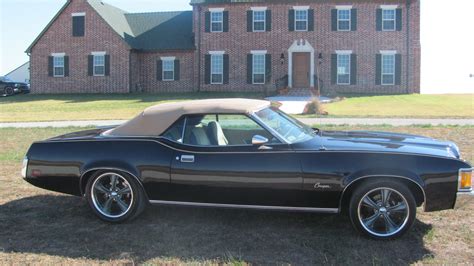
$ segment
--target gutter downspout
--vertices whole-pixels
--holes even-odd
[[[201,23],[202,17],[202,9],[200,5],[198,5],[198,28],[198,85],[197,92],[200,92],[201,90],[201,58],[202,54],[201,47],[201,27],[202,21]]]
[[[411,0],[406,0],[407,15],[406,16],[406,28],[407,32],[406,37],[407,35],[406,42],[406,47],[407,51],[406,60],[406,93],[410,95],[410,84],[409,80],[410,74],[410,66],[409,62],[410,58],[410,14]]]

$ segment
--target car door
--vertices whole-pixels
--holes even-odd
[[[287,144],[281,142],[256,122],[246,115],[218,114],[194,116],[186,116],[182,139],[170,143],[174,148],[174,157],[171,164],[171,189],[163,197],[167,200],[174,201],[213,204],[249,205],[270,206],[299,206],[298,200],[303,184],[300,164],[294,153]],[[252,139],[255,135],[268,139],[268,143],[261,145],[252,145]]]

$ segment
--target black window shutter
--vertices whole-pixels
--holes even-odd
[[[210,84],[211,68],[211,55],[206,54],[205,57],[205,84]]]
[[[53,56],[49,56],[48,59],[48,76],[52,77],[54,75],[53,64],[54,58]]]
[[[69,56],[64,56],[64,76],[67,77],[69,76]]]
[[[266,31],[269,32],[271,31],[272,27],[272,14],[271,10],[267,10],[266,13]]]
[[[331,12],[331,27],[332,31],[336,31],[338,30],[337,27],[337,9],[332,9]]]
[[[351,31],[357,31],[357,24],[358,20],[357,13],[357,9],[352,9],[351,12]]]
[[[291,9],[289,11],[288,19],[289,31],[294,31],[295,29],[295,10]]]
[[[376,81],[376,85],[381,85],[381,66],[382,56],[381,54],[377,54],[376,57],[376,75],[375,79]]]
[[[88,58],[88,76],[93,76],[93,55],[89,55]]]
[[[225,84],[229,84],[229,56],[228,54],[224,54],[223,57],[223,83]]]
[[[180,60],[177,60],[177,58],[174,62],[174,79],[175,81],[179,81],[180,79]]]
[[[265,59],[265,66],[266,82],[268,85],[271,81],[272,77],[272,69],[271,54],[266,54]]]
[[[247,32],[253,32],[253,12],[254,11],[251,10],[247,11]]]
[[[210,12],[205,12],[205,32],[210,32],[210,23],[211,25],[210,16]]]
[[[105,76],[110,76],[110,55],[105,55]]]
[[[351,79],[350,84],[352,85],[356,85],[357,83],[357,55],[355,54],[351,54]]]
[[[158,81],[162,81],[163,80],[162,69],[163,71],[162,65],[163,67],[163,62],[162,60],[158,60],[157,63],[157,79]]]
[[[401,76],[402,58],[401,54],[396,54],[395,57],[395,85],[401,85]]]
[[[382,8],[381,10],[380,8],[376,10],[376,30],[378,31],[382,31]]]
[[[331,57],[331,83],[333,84],[337,84],[337,54],[332,54]]]
[[[224,11],[223,14],[223,32],[229,32],[229,13],[228,11]]]
[[[400,8],[396,9],[396,29],[397,31],[401,31],[402,29],[402,10],[403,9]]]
[[[252,84],[253,82],[253,77],[252,79],[253,73],[253,55],[251,54],[247,54],[247,84]]]
[[[308,31],[314,31],[314,9],[309,9],[308,12]]]
[[[72,33],[74,37],[79,37],[84,36],[85,32],[85,16],[74,16],[72,19],[73,28]]]

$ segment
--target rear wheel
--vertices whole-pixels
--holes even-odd
[[[403,184],[395,181],[383,179],[385,180],[371,180],[362,184],[360,187],[355,190],[351,198],[349,209],[349,213],[351,221],[356,229],[363,234],[369,237],[377,239],[392,239],[400,237],[410,229],[414,222],[416,215],[416,204],[415,199],[410,190]]]
[[[6,87],[5,90],[5,94],[8,96],[10,96],[14,94],[14,89],[11,87]]]
[[[103,220],[109,222],[114,222],[118,223],[126,220],[135,218],[137,216],[143,211],[146,204],[146,199],[143,191],[137,181],[133,178],[126,174],[117,172],[99,172],[89,179],[86,188],[86,196],[90,206],[98,217]]]

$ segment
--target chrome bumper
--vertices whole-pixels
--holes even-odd
[[[457,195],[455,204],[454,208],[457,209],[461,208],[468,204],[468,203],[474,199],[474,191],[469,191],[471,192],[458,192]]]

